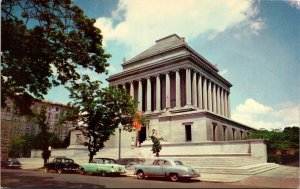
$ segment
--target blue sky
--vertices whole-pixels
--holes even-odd
[[[260,1],[220,0],[216,1],[192,0],[175,0],[171,1],[165,0],[156,1],[142,0],[75,0],[75,4],[82,8],[87,16],[98,19],[95,26],[100,28],[104,37],[104,47],[107,53],[111,53],[109,74],[98,75],[94,73],[90,73],[91,78],[103,81],[103,87],[107,86],[106,78],[111,75],[122,71],[121,65],[123,58],[129,59],[153,45],[157,39],[175,33],[185,38],[189,45],[213,64],[217,64],[220,74],[234,85],[231,89],[231,105],[232,119],[249,125],[256,128],[280,128],[293,125],[299,126],[300,106],[300,79],[299,75],[300,67],[300,1]],[[47,100],[64,103],[69,102],[68,93],[62,86],[51,90],[46,97]]]

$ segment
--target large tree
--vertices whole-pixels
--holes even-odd
[[[94,27],[95,19],[88,18],[80,8],[73,5],[71,0],[3,0],[1,3],[1,41],[2,45],[1,66],[1,98],[4,99],[4,96],[12,97],[17,105],[22,103],[21,112],[30,111],[29,107],[31,103],[32,97],[42,99],[49,89],[56,86],[79,80],[81,76],[80,70],[86,69],[101,73],[107,72],[106,67],[110,65],[106,62],[110,55],[105,53],[102,47],[102,37],[101,32],[98,28]],[[5,100],[2,100],[1,106],[5,107]]]
[[[88,146],[89,154],[89,162],[91,162],[94,156],[98,151],[104,147],[104,143],[113,135],[120,122],[123,126],[123,130],[127,131],[131,131],[135,128],[132,127],[132,119],[135,115],[136,109],[136,102],[126,93],[124,89],[120,89],[115,87],[100,88],[101,81],[90,81],[84,77],[82,83],[76,84],[68,88],[71,93],[70,97],[75,101],[72,104],[72,106],[77,108],[78,112],[78,119],[86,129],[85,133],[84,133],[88,140],[86,144]]]

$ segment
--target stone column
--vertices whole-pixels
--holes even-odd
[[[228,91],[228,118],[231,118],[231,114],[230,103],[230,94]]]
[[[193,94],[192,98],[193,106],[197,107],[197,91],[196,76],[196,72],[193,73],[192,88],[192,96]]]
[[[204,109],[207,110],[208,109],[207,100],[207,80],[204,76],[203,78],[203,101]]]
[[[156,77],[156,111],[161,111],[161,86],[160,77],[158,74]]]
[[[150,112],[151,112],[151,81],[149,76],[147,79],[147,110],[145,111]]]
[[[220,86],[217,86],[217,114],[221,114],[220,111],[221,113],[220,108]]]
[[[179,70],[180,69],[176,70],[176,87],[175,85],[176,89],[176,108],[180,108],[181,106],[181,91],[180,76]]]
[[[212,110],[212,95],[211,86],[211,82],[212,81],[208,80],[208,108],[211,112]]]
[[[223,90],[224,89],[220,88],[221,92],[220,97],[220,107],[221,113],[220,111],[221,115],[224,115],[224,101],[223,94]]]
[[[138,110],[141,111],[142,111],[142,81],[140,78],[138,81]]]
[[[134,81],[130,82],[130,95],[134,100],[134,89],[133,82]]]
[[[186,71],[186,106],[190,106],[191,104],[191,72],[190,68],[187,68]]]
[[[198,106],[201,110],[203,108],[202,93],[202,77],[203,76],[199,75],[198,82]]]
[[[224,113],[225,117],[228,117],[228,113],[227,104],[227,91],[224,91],[224,104],[225,108],[223,109],[225,109]]]
[[[170,107],[170,78],[169,73],[166,73],[166,109],[169,109]]]
[[[217,109],[216,111],[217,108],[216,101],[216,86],[213,82],[213,112],[217,113]]]
[[[126,83],[125,83],[123,84],[122,85],[123,88],[126,92]]]

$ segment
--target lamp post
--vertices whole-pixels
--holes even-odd
[[[118,157],[119,165],[121,162],[121,131],[123,128],[122,123],[121,125],[121,121],[118,126],[119,130],[119,152]]]

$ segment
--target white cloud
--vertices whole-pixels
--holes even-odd
[[[233,110],[232,115],[232,119],[258,129],[262,128],[269,129],[274,129],[283,128],[287,126],[299,126],[300,122],[299,114],[300,110],[300,104],[294,104],[290,102],[283,104],[278,108],[274,108],[257,102],[253,99],[249,98],[243,103],[239,105]]]
[[[286,0],[288,3],[289,4],[293,7],[294,7],[299,10],[300,10],[300,0]]]
[[[113,11],[111,18],[98,18],[95,26],[100,28],[104,36],[104,45],[109,41],[113,40],[128,47],[130,51],[130,56],[142,51],[154,44],[153,41],[174,33],[186,38],[188,41],[194,39],[201,34],[208,34],[210,41],[218,34],[223,32],[227,29],[245,22],[249,28],[257,33],[261,28],[263,20],[253,20],[259,11],[254,2],[250,0],[246,1],[234,0],[203,1],[197,0],[171,0],[173,1],[165,0],[154,1],[144,0],[121,0],[116,10]],[[113,25],[117,20],[119,23]]]
[[[107,69],[109,74],[113,74],[117,73],[118,70],[111,64],[110,65]]]

